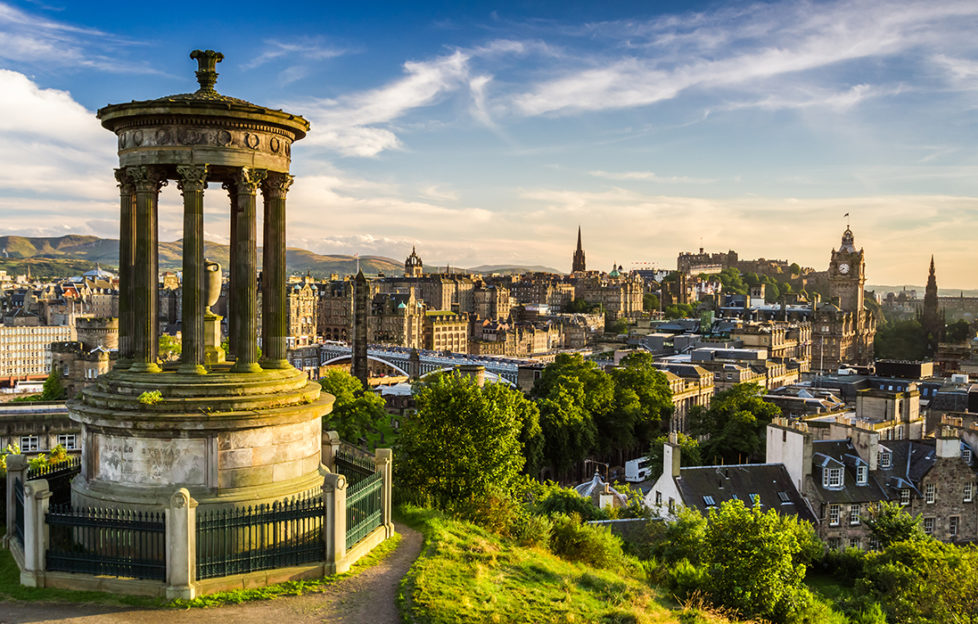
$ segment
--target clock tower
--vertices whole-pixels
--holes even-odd
[[[863,310],[864,302],[865,270],[864,253],[862,249],[856,250],[852,231],[847,227],[843,234],[840,249],[832,251],[828,274],[831,292],[833,297],[838,297],[840,309],[847,312],[859,313]]]

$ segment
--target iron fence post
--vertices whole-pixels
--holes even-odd
[[[6,532],[3,538],[3,545],[9,549],[9,542],[13,537],[15,533],[14,481],[18,478],[23,485],[27,463],[27,459],[23,454],[7,455],[6,496]]]
[[[30,587],[43,587],[43,583],[48,537],[48,529],[45,517],[49,506],[51,494],[47,480],[39,479],[27,482],[24,486],[25,503],[24,508],[24,568],[21,572],[21,584]]]
[[[186,488],[180,488],[170,498],[165,512],[166,558],[166,598],[171,599],[181,599],[190,600],[195,598],[196,592],[195,574],[196,570],[196,509],[198,504]]]
[[[323,533],[326,549],[326,573],[335,574],[345,572],[349,569],[349,565],[346,561],[346,495],[347,479],[342,475],[334,473],[328,473],[324,478],[322,489],[324,510]]]
[[[392,517],[392,449],[376,449],[374,461],[375,465],[375,472],[383,472],[383,485],[381,489],[381,497],[382,523],[385,528],[385,539],[391,537],[394,532]]]

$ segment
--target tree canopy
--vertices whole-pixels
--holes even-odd
[[[385,408],[385,400],[371,391],[365,392],[360,381],[345,371],[331,370],[319,380],[324,392],[334,395],[335,399],[331,413],[324,417],[324,427],[336,430],[342,439],[357,444],[363,444],[372,450],[380,446],[391,445],[395,435],[390,416]]]
[[[701,456],[704,462],[711,463],[740,463],[755,459],[762,459],[765,448],[765,427],[776,417],[782,415],[779,407],[763,400],[760,395],[762,389],[757,383],[736,385],[716,394],[708,408],[696,407],[690,410],[688,421],[690,435],[697,437],[708,436],[701,446]]]
[[[524,420],[535,416],[535,409],[520,391],[499,383],[479,387],[473,379],[449,373],[432,376],[417,386],[416,399],[417,413],[403,423],[398,440],[396,469],[398,482],[417,500],[431,502],[445,508],[484,498],[494,491],[509,491],[524,465],[524,445],[521,438],[526,430]]]

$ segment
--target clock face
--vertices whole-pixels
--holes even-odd
[[[839,272],[842,274],[848,274],[850,268],[848,263],[843,262],[838,265]]]

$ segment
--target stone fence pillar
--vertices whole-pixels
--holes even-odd
[[[51,493],[49,489],[48,481],[44,479],[39,479],[24,483],[24,566],[21,572],[21,584],[30,587],[38,587],[43,586],[43,582],[49,533],[46,521],[46,515],[49,506]]]
[[[167,559],[166,560],[166,599],[193,599],[196,595],[196,510],[198,503],[191,497],[187,488],[181,488],[172,495],[165,510]]]
[[[392,459],[393,457],[391,449],[376,449],[374,461],[375,465],[375,471],[383,473],[383,486],[381,492],[382,523],[385,528],[385,539],[391,537],[394,532],[392,517]]]
[[[322,439],[322,463],[332,472],[336,472],[335,461],[336,454],[341,445],[341,440],[337,431],[324,431]]]
[[[346,494],[347,482],[345,476],[335,473],[325,474],[322,489],[324,508],[323,537],[325,542],[326,558],[326,574],[335,574],[346,572],[350,567],[346,560]]]
[[[6,496],[6,532],[3,538],[3,545],[9,548],[8,544],[13,537],[15,529],[15,517],[14,484],[15,479],[20,479],[21,483],[24,483],[27,464],[27,459],[23,454],[7,455]]]

